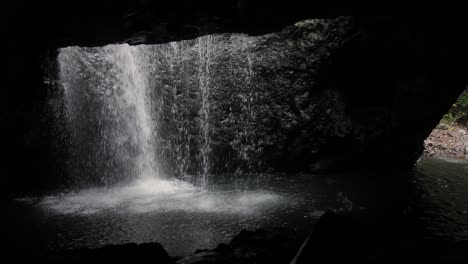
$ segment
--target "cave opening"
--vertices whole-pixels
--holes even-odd
[[[467,131],[468,127],[468,89],[465,89],[457,99],[448,111],[442,118],[434,129],[425,141],[424,144],[425,149],[423,155],[431,157],[447,157],[457,159],[467,158],[468,151],[467,147],[468,143]]]
[[[468,89],[465,89],[438,123],[424,142],[424,151],[414,166],[417,170],[414,179],[417,191],[417,206],[425,209],[419,211],[418,220],[425,221],[426,228],[425,233],[426,237],[464,240],[467,232],[463,227],[468,221],[466,206],[468,180],[468,114]],[[432,219],[429,215],[440,215],[440,219]]]
[[[235,0],[209,6],[184,3],[170,11],[144,0],[133,6],[122,6],[105,16],[108,5],[93,9],[85,21],[81,19],[88,6],[66,12],[23,10],[20,17],[24,20],[9,29],[7,62],[12,66],[5,82],[11,87],[4,98],[0,118],[6,129],[1,130],[7,156],[4,161],[5,185],[2,202],[8,216],[3,219],[11,255],[58,260],[112,260],[152,258],[169,263],[302,263],[369,259],[466,260],[468,246],[466,197],[466,163],[457,148],[457,158],[440,158],[451,153],[448,143],[435,144],[429,137],[423,150],[423,141],[449,103],[466,87],[466,36],[461,34],[466,17],[441,18],[438,12],[368,15],[348,9],[329,12],[271,3],[272,11]],[[455,131],[443,122],[435,129],[447,134],[465,130],[461,121]],[[452,112],[443,118],[452,126],[458,117]],[[24,24],[35,29],[26,34]]]

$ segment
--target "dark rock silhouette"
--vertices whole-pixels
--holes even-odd
[[[408,261],[436,261],[441,263],[454,262],[464,262],[468,260],[466,253],[468,242],[461,242],[425,239],[416,235],[416,227],[412,226],[410,221],[403,222],[404,216],[384,217],[382,213],[370,212],[347,215],[338,215],[328,210],[320,219],[306,244],[297,259],[297,264],[304,263],[334,263],[344,261],[363,263],[381,263],[393,262],[404,259]]]
[[[267,228],[265,229],[258,229],[254,231],[243,230],[228,244],[219,244],[214,250],[198,250],[192,255],[179,259],[176,263],[180,264],[203,263],[288,263],[294,256],[301,242],[297,235],[293,231],[277,228]]]
[[[173,262],[163,247],[163,246],[157,243],[146,243],[141,245],[134,244],[112,245],[105,246],[97,249],[85,249],[87,248],[66,251],[51,255],[51,256],[45,259],[54,263],[82,263],[98,261],[107,262],[144,262],[149,261],[160,264],[173,263]]]

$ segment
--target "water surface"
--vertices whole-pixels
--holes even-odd
[[[378,181],[378,174],[371,178],[348,175],[277,174],[273,175],[263,175],[243,176],[241,181],[238,177],[216,176],[209,180],[213,185],[209,188],[199,188],[188,179],[184,181],[168,181],[153,179],[140,180],[128,185],[110,189],[94,188],[39,197],[20,198],[6,206],[11,222],[7,231],[23,246],[31,243],[34,248],[42,244],[45,250],[54,251],[84,247],[95,248],[110,244],[157,242],[162,243],[170,255],[186,255],[203,248],[213,248],[222,242],[227,243],[243,229],[253,229],[271,226],[288,227],[305,237],[326,209],[342,212],[381,209],[385,198],[392,195],[396,197],[405,195],[389,187],[386,181]],[[443,160],[431,158],[421,158],[416,165],[412,176],[415,195],[410,203],[412,208],[410,216],[422,231],[422,239],[436,239],[468,241],[468,163],[462,160]],[[394,212],[388,211],[389,216]]]
[[[200,188],[185,181],[169,181],[154,179],[141,180],[127,186],[116,187],[112,189],[93,188],[80,191],[35,198],[24,198],[17,200],[15,211],[28,216],[35,224],[40,223],[38,230],[48,249],[52,251],[84,247],[95,248],[110,244],[157,242],[162,243],[170,255],[184,255],[192,253],[197,249],[215,247],[222,242],[227,243],[243,229],[253,229],[271,226],[278,226],[290,228],[305,236],[310,231],[317,220],[327,209],[340,210],[358,210],[365,207],[352,202],[354,193],[345,191],[345,184],[338,185],[332,176],[326,176],[306,174],[302,175],[267,175],[246,177],[242,180],[236,179],[223,179],[210,188]]]
[[[416,196],[412,203],[415,208],[418,225],[422,227],[427,238],[463,241],[468,241],[468,160],[458,159],[446,159],[423,157],[416,164],[414,180],[416,191]]]

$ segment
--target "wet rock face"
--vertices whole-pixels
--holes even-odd
[[[213,34],[190,40],[154,45],[141,45],[133,47],[113,45],[104,47],[86,48],[72,47],[60,49],[57,61],[60,66],[55,81],[58,98],[52,97],[53,102],[62,101],[64,109],[57,111],[66,116],[73,146],[63,145],[77,155],[75,164],[86,164],[77,169],[83,172],[83,166],[90,164],[87,175],[103,173],[106,169],[97,169],[103,161],[103,155],[128,151],[117,148],[110,150],[113,145],[109,138],[129,141],[129,146],[135,145],[123,131],[130,128],[121,125],[124,118],[114,113],[123,107],[120,113],[132,114],[132,108],[120,106],[122,100],[117,91],[128,93],[121,89],[137,76],[145,88],[145,104],[152,121],[151,134],[156,156],[166,175],[179,175],[234,173],[241,174],[273,171],[308,171],[312,161],[322,154],[324,145],[332,139],[338,140],[348,135],[352,129],[345,113],[340,93],[332,89],[323,89],[316,84],[319,72],[330,56],[353,36],[352,20],[349,16],[334,19],[314,19],[302,21],[287,27],[281,31],[261,36],[250,36],[243,34]],[[124,62],[110,58],[121,58],[123,53],[132,58],[139,75],[127,79],[128,72],[123,71],[132,60],[128,59]],[[98,153],[98,157],[94,157],[86,161],[87,153]],[[127,160],[123,165],[130,167]],[[100,151],[101,144],[106,151]],[[109,175],[117,175],[116,170]],[[58,114],[57,119],[63,118]]]
[[[179,118],[176,128],[185,123],[193,137],[202,136],[197,130],[200,120],[205,118],[209,131],[209,145],[210,173],[231,173],[300,170],[307,170],[310,163],[329,139],[344,137],[349,131],[349,123],[345,115],[340,94],[332,90],[323,90],[315,84],[316,74],[331,54],[348,40],[351,34],[352,19],[343,17],[336,19],[324,19],[310,20],[287,27],[283,31],[257,37],[250,37],[243,35],[214,35],[210,41],[209,76],[204,76],[208,83],[208,105],[205,110],[200,105],[202,95],[200,89],[201,84],[192,82],[200,79],[200,71],[196,67],[201,64],[197,55],[174,67],[177,90],[176,103],[179,113],[173,114],[166,111],[164,120],[173,120]],[[181,122],[181,116],[193,118]],[[174,129],[162,129],[166,131],[174,131]],[[208,111],[204,117],[204,110]]]
[[[45,257],[45,261],[55,263],[80,263],[100,261],[105,262],[143,262],[152,261],[156,263],[166,264],[173,263],[173,262],[163,247],[163,246],[158,243],[147,243],[145,244],[132,244],[110,245],[95,249],[91,249],[85,248],[65,251],[53,254]]]

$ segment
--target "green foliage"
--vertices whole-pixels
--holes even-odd
[[[468,111],[468,87],[460,96],[455,104],[456,104],[456,106],[460,108],[465,110],[465,112]]]
[[[443,116],[442,121],[444,123],[452,124],[456,123],[465,124],[468,120],[468,87],[460,96],[457,100],[452,106],[448,113]]]

